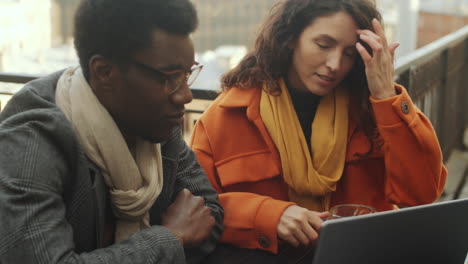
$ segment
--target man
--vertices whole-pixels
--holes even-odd
[[[13,97],[0,116],[0,264],[27,263],[196,263],[213,250],[222,230],[223,211],[216,194],[196,160],[193,153],[182,140],[180,126],[183,120],[184,107],[192,98],[189,86],[201,68],[194,60],[194,49],[189,35],[197,26],[196,12],[189,0],[83,0],[78,9],[75,20],[75,43],[81,67],[73,67],[29,83]]]

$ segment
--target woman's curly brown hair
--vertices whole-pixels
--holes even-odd
[[[364,29],[372,29],[371,20],[375,18],[382,22],[381,16],[374,4],[368,0],[285,0],[274,6],[256,39],[254,49],[247,54],[235,68],[223,75],[221,82],[222,89],[226,90],[235,87],[243,89],[260,88],[265,83],[269,93],[277,94],[281,91],[277,80],[287,76],[288,70],[291,65],[294,44],[307,26],[314,22],[315,18],[331,15],[340,11],[345,12],[353,18],[359,28]],[[367,155],[381,146],[369,98],[370,94],[365,73],[364,64],[360,56],[357,56],[353,67],[344,81],[351,91],[351,103],[355,108],[351,117],[357,124],[369,140],[371,145],[369,152],[362,155]],[[360,42],[365,46],[369,49],[365,43]]]

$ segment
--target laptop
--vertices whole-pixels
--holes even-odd
[[[313,264],[415,264],[423,263],[450,264],[464,264],[468,251],[468,198],[437,203],[353,217],[330,220],[323,223],[317,247],[314,254]]]

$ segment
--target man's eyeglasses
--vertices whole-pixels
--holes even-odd
[[[159,79],[163,79],[166,92],[169,96],[173,94],[180,89],[185,82],[189,87],[190,87],[194,82],[198,76],[203,67],[203,65],[197,62],[191,67],[190,71],[178,70],[168,72],[164,72],[160,70],[154,68],[143,63],[137,61],[133,59],[127,60],[134,65],[144,69],[150,72]]]

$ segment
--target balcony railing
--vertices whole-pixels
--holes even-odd
[[[424,113],[428,116],[436,131],[444,154],[444,158],[447,159],[451,151],[456,148],[462,148],[463,135],[468,123],[468,90],[468,25],[459,30],[427,45],[396,61],[395,74],[396,81],[404,85],[408,90],[413,100]]]
[[[431,121],[437,133],[446,160],[452,149],[462,148],[462,139],[464,130],[467,126],[468,120],[468,94],[468,25],[461,29],[429,44],[396,61],[395,72],[395,78],[397,82],[403,84],[408,90],[413,100],[428,117]],[[192,89],[194,101],[187,106],[187,115],[184,130],[186,140],[189,139],[193,125],[200,115],[217,95],[216,91],[211,91],[199,89]],[[34,76],[0,73],[0,82],[15,83],[25,83],[38,77]],[[4,91],[0,88],[0,95],[12,94]]]

